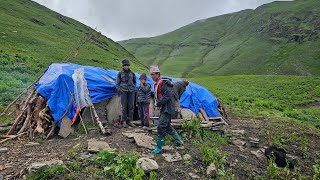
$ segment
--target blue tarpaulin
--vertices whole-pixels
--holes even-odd
[[[57,121],[61,119],[65,112],[69,118],[73,119],[77,108],[74,102],[71,95],[74,91],[74,82],[72,78],[72,75],[76,69],[83,68],[84,70],[84,75],[92,102],[95,103],[106,100],[110,98],[117,93],[117,91],[114,83],[106,80],[103,76],[105,76],[115,81],[118,73],[116,70],[106,70],[98,67],[88,66],[82,66],[75,64],[51,64],[35,86],[37,92],[47,99],[48,105],[52,113],[53,118]],[[209,117],[219,117],[221,116],[217,109],[218,102],[214,95],[205,88],[194,83],[190,82],[186,90],[183,94],[180,100],[181,102],[181,107],[191,109],[195,114],[199,112],[199,108],[203,108],[207,113]],[[147,83],[151,84],[153,94],[153,82],[150,76],[147,77]],[[140,74],[136,74],[137,82],[140,82],[139,81]],[[181,81],[179,79],[171,78],[173,82]],[[138,89],[139,83],[137,83],[137,87]]]

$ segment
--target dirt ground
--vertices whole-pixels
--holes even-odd
[[[297,171],[302,173],[306,176],[312,177],[313,174],[312,167],[316,159],[320,159],[320,141],[314,129],[298,129],[302,127],[287,122],[283,123],[279,123],[266,119],[254,119],[238,118],[231,114],[228,121],[229,125],[228,130],[243,130],[246,132],[241,136],[232,136],[230,142],[235,139],[240,139],[248,143],[241,148],[230,143],[222,148],[228,154],[227,163],[227,168],[231,169],[237,179],[253,179],[258,176],[265,176],[268,163],[265,157],[259,159],[250,151],[257,151],[259,148],[250,147],[249,143],[249,137],[258,138],[260,141],[260,147],[268,146],[266,131],[270,130],[274,137],[278,135],[289,135],[295,131],[304,135],[309,139],[307,147],[310,157],[303,157],[299,148],[299,144],[294,142],[288,145],[286,149],[288,153],[297,157],[300,163],[297,167]],[[25,168],[32,163],[55,159],[62,159],[65,153],[77,144],[81,144],[82,150],[85,153],[87,145],[87,140],[93,138],[102,140],[108,142],[111,148],[115,148],[124,153],[136,151],[139,155],[151,153],[148,149],[137,147],[133,141],[123,136],[122,132],[133,129],[113,129],[112,136],[103,136],[99,134],[79,135],[73,135],[63,139],[57,136],[45,141],[38,139],[32,141],[37,142],[41,145],[33,146],[25,146],[30,141],[27,137],[12,140],[0,145],[0,148],[7,147],[9,151],[0,154],[0,177],[3,176],[3,179],[21,179]],[[189,141],[185,141],[184,149],[175,149],[182,155],[187,154],[193,154],[191,163],[184,163],[183,161],[170,163],[165,161],[161,155],[157,155],[153,158],[159,163],[158,177],[165,179],[191,179],[189,173],[197,174],[202,179],[208,179],[205,174],[206,167],[202,167],[201,157],[193,144]]]

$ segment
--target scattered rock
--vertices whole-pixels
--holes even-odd
[[[192,155],[186,154],[184,155],[183,156],[183,160],[187,161],[191,160],[192,157],[190,156]]]
[[[181,155],[177,152],[173,154],[171,154],[163,153],[162,155],[165,159],[165,161],[170,162],[175,162],[183,160],[182,159]]]
[[[110,99],[109,98],[108,102],[107,106],[104,107],[106,108],[105,110],[108,122],[113,124],[115,122],[121,119],[121,100],[120,95],[115,95]]]
[[[176,149],[179,150],[184,150],[185,149],[184,146],[177,146]]]
[[[243,130],[231,130],[231,133],[234,135],[244,135],[245,133],[245,131]]]
[[[263,161],[265,158],[264,153],[262,151],[258,150],[256,151],[249,151],[254,155],[255,155],[258,159]]]
[[[140,158],[136,163],[136,167],[139,168],[143,169],[145,172],[149,172],[153,170],[157,170],[159,167],[156,161],[153,160],[148,158],[142,157],[144,158]]]
[[[50,160],[52,161],[38,162],[32,163],[28,168],[28,172],[30,173],[34,172],[43,167],[47,167],[47,166],[49,167],[55,165],[62,165],[63,163],[63,161],[59,160]]]
[[[100,151],[101,150],[111,151],[114,149],[110,148],[109,144],[103,141],[92,140],[88,140],[88,152],[92,152],[95,153]]]
[[[41,144],[33,142],[27,142],[29,143],[25,144],[25,146],[29,147],[38,146]]]
[[[136,133],[124,132],[126,133],[121,133],[125,136],[129,138],[134,138],[136,144],[140,147],[151,149],[153,149],[155,144],[153,137],[152,137],[148,135],[145,134],[147,133]]]
[[[4,153],[8,152],[9,149],[5,147],[4,148],[0,148],[0,153]]]
[[[92,155],[91,154],[83,153],[78,154],[81,156],[79,158],[82,160],[90,158]]]
[[[99,134],[99,129],[97,128],[88,128],[89,135],[90,134]]]
[[[207,175],[210,175],[215,178],[217,175],[217,169],[214,163],[211,163],[208,167],[206,171]]]
[[[238,146],[239,150],[242,152],[246,151],[245,150],[243,146]]]
[[[174,151],[174,150],[173,146],[171,146],[165,145],[167,146],[163,146],[162,149],[166,151]]]
[[[249,140],[252,141],[258,142],[261,141],[257,138],[255,138],[249,137]]]
[[[108,137],[101,137],[100,139],[101,141],[105,141]]]
[[[259,142],[255,141],[249,141],[251,147],[259,148]]]
[[[297,165],[298,163],[298,157],[297,156],[289,155],[291,154],[286,154],[288,161],[292,163],[293,165]]]
[[[152,153],[144,153],[140,156],[143,157],[153,159],[154,159],[155,155]]]
[[[69,116],[64,116],[61,121],[61,123],[58,135],[64,138],[66,138],[72,133],[71,120],[67,117]]]
[[[232,142],[232,143],[237,146],[243,146],[247,143],[246,142],[239,139],[237,139]]]
[[[105,128],[106,135],[112,135],[112,129],[108,128]]]
[[[189,173],[189,176],[193,179],[199,179],[201,178],[197,175],[193,173]]]
[[[192,119],[196,118],[196,116],[190,109],[186,108],[182,108],[180,114],[181,112],[182,119]]]

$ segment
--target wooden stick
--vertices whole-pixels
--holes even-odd
[[[207,115],[207,114],[204,109],[201,108],[199,109],[202,115],[205,120],[205,121],[209,121],[209,119]]]
[[[40,111],[44,108],[46,104],[45,103],[45,99],[43,97],[39,96],[39,98],[38,98],[34,109],[34,113],[35,113],[34,117],[37,123],[37,128],[36,126],[35,132],[40,134],[44,133],[43,124],[42,120],[39,116]]]
[[[98,116],[96,111],[95,110],[94,106],[92,104],[92,107],[95,118],[96,121],[101,130],[102,134],[106,134],[106,132],[100,120],[99,116]]]
[[[18,99],[15,104],[15,108],[16,116],[18,116],[20,112],[20,103]]]
[[[34,89],[27,98],[25,103],[24,104],[23,110],[20,113],[16,118],[8,133],[7,133],[8,135],[13,133],[13,132],[18,124],[20,120],[20,119],[22,116],[26,111],[28,107],[29,102],[31,98],[36,91],[35,89]]]
[[[1,144],[7,141],[14,139],[23,135],[27,133],[28,132],[24,132],[19,134],[18,134],[9,138],[5,139],[1,141],[0,140],[0,144]]]
[[[17,135],[1,135],[0,138],[4,139],[14,137]]]
[[[90,112],[93,125],[95,125],[95,123],[93,114],[92,110],[93,112],[92,107],[91,105],[90,107]]]
[[[21,112],[17,118],[15,119],[14,123],[11,127],[7,134],[8,135],[12,134],[16,127],[19,123],[19,121],[26,111],[28,107],[25,107]]]
[[[84,128],[86,134],[88,134],[87,130],[82,117],[80,113],[79,112],[79,116],[81,120],[81,122]]]
[[[52,135],[57,125],[57,123],[53,123],[53,124],[49,132],[46,137],[46,140]]]
[[[27,111],[27,116],[25,121],[24,122],[23,126],[22,127],[18,132],[18,134],[22,133],[22,131],[23,133],[29,123],[31,115],[31,108],[29,105]]]

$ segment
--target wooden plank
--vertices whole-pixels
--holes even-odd
[[[201,108],[199,109],[202,115],[205,120],[205,121],[209,121],[209,119],[207,115],[207,114],[204,109]]]
[[[217,121],[222,120],[222,117],[208,117],[209,121]]]
[[[199,113],[198,111],[197,116],[200,120],[205,121],[205,119],[200,111]]]

